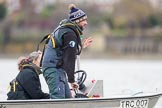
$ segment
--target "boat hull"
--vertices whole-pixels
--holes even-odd
[[[162,94],[160,92],[159,94],[155,94],[144,96],[139,96],[125,97],[121,97],[103,98],[84,98],[66,99],[52,99],[34,100],[8,100],[0,101],[0,108],[154,108],[154,107]]]

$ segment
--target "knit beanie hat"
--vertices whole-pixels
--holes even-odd
[[[70,4],[69,7],[70,10],[69,15],[69,19],[74,22],[78,23],[86,19],[87,19],[87,17],[86,13],[81,10],[82,9],[76,8],[77,7],[73,4]]]

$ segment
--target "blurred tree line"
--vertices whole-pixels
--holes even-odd
[[[100,4],[92,2],[93,3],[86,3],[86,1],[76,4],[80,8],[86,12],[88,16],[88,27],[84,34],[89,35],[93,35],[98,34],[101,36],[145,36],[143,35],[150,36],[157,36],[162,37],[161,32],[162,33],[161,29],[162,21],[162,12],[160,8],[153,7],[153,5],[147,0],[121,0],[115,3],[111,6],[108,4]],[[28,52],[32,51],[37,43],[42,37],[50,32],[52,32],[54,28],[58,25],[60,20],[68,17],[68,3],[65,3],[58,1],[52,4],[46,5],[41,11],[37,12],[35,10],[36,5],[31,2],[33,0],[20,0],[21,5],[20,9],[8,14],[7,8],[5,3],[0,3],[0,28],[1,26],[0,35],[1,53],[7,53],[12,51],[19,53],[24,52]],[[21,47],[22,42],[24,45],[24,47]]]
[[[162,12],[160,8],[154,8],[151,3],[147,0],[136,0],[132,1],[128,0],[123,0],[118,3],[114,5],[114,11],[113,11],[111,16],[107,16],[106,19],[108,24],[112,26],[109,26],[113,29],[124,29],[128,34],[129,35],[134,36],[132,35],[136,35],[136,33],[140,31],[141,34],[139,35],[143,36],[146,30],[150,30],[148,29],[150,28],[154,29],[152,28],[159,26],[159,28],[162,24]],[[151,34],[154,35],[156,34]]]

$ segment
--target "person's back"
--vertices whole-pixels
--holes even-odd
[[[39,75],[41,71],[37,65],[32,62],[34,61],[28,58],[23,57],[22,59],[21,57],[18,64],[20,72],[19,73],[15,79],[10,83],[10,90],[7,95],[8,95],[7,101],[8,100],[16,100],[33,99],[49,99],[49,94],[42,92],[41,87],[40,78],[39,80]],[[36,55],[35,55],[33,56],[38,56]]]

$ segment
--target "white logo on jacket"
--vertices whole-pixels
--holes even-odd
[[[74,41],[70,41],[69,44],[70,47],[75,47],[75,42]]]
[[[69,44],[70,47],[75,47],[75,42],[74,41],[70,41]]]

